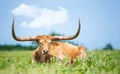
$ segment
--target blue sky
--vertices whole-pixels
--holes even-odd
[[[86,48],[91,49],[96,49],[103,48],[107,43],[111,43],[112,44],[114,48],[120,49],[120,5],[120,1],[118,0],[58,0],[60,1],[56,0],[1,0],[0,3],[0,44],[18,44],[27,45],[31,43],[29,42],[20,42],[16,41],[12,38],[11,31],[12,22],[13,16],[15,19],[15,31],[17,35],[18,36],[22,36],[41,35],[48,34],[54,31],[61,34],[67,35],[73,35],[77,30],[78,22],[78,18],[80,18],[81,24],[81,31],[79,37],[73,40],[75,42],[85,46]]]

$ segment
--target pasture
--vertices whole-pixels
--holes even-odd
[[[120,74],[120,50],[112,50],[114,51],[106,50],[107,51],[103,50],[99,50],[87,51],[87,57],[85,61],[83,63],[83,61],[79,59],[78,58],[74,64],[66,66],[65,65],[67,61],[67,59],[64,60],[62,64],[56,60],[54,57],[51,62],[52,63],[38,63],[40,64],[36,63],[32,64],[31,61],[33,59],[32,52],[34,51],[25,50],[27,51],[17,51],[19,50],[15,51],[16,50],[12,51],[7,51],[7,50],[5,51],[1,50],[0,53],[0,74]]]

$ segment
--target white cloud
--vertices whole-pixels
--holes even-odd
[[[30,21],[27,20],[21,23],[23,24],[20,24],[24,27],[29,28],[39,28],[43,26],[50,27],[52,27],[54,25],[61,24],[65,23],[68,19],[68,13],[66,9],[62,7],[58,7],[60,8],[58,10],[54,10],[46,8],[39,8],[35,6],[32,5],[20,4],[21,5],[12,10],[12,13],[17,16],[21,16],[32,20]]]

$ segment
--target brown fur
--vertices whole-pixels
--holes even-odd
[[[42,53],[42,50],[40,46],[33,52],[33,54],[34,60],[38,63],[45,62],[49,63],[50,61],[51,56],[48,54],[46,54],[46,55]],[[33,63],[33,60],[32,61]]]
[[[68,43],[58,42],[52,42],[50,47],[49,50],[49,54],[61,60],[62,60],[66,57],[69,57],[70,61],[70,63],[73,63],[74,62],[74,58],[75,59],[78,57],[82,58],[86,58],[86,51],[84,47],[82,46],[75,46]]]

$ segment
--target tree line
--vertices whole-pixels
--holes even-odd
[[[27,46],[23,46],[19,44],[13,45],[0,45],[0,50],[11,50],[9,51],[14,50],[32,50],[36,49],[38,45],[37,44],[36,42],[32,42],[31,45]],[[114,49],[112,45],[109,43],[104,46],[106,47],[103,47],[103,50],[113,50]],[[68,42],[73,44],[76,45],[74,44],[79,45],[73,42]]]

